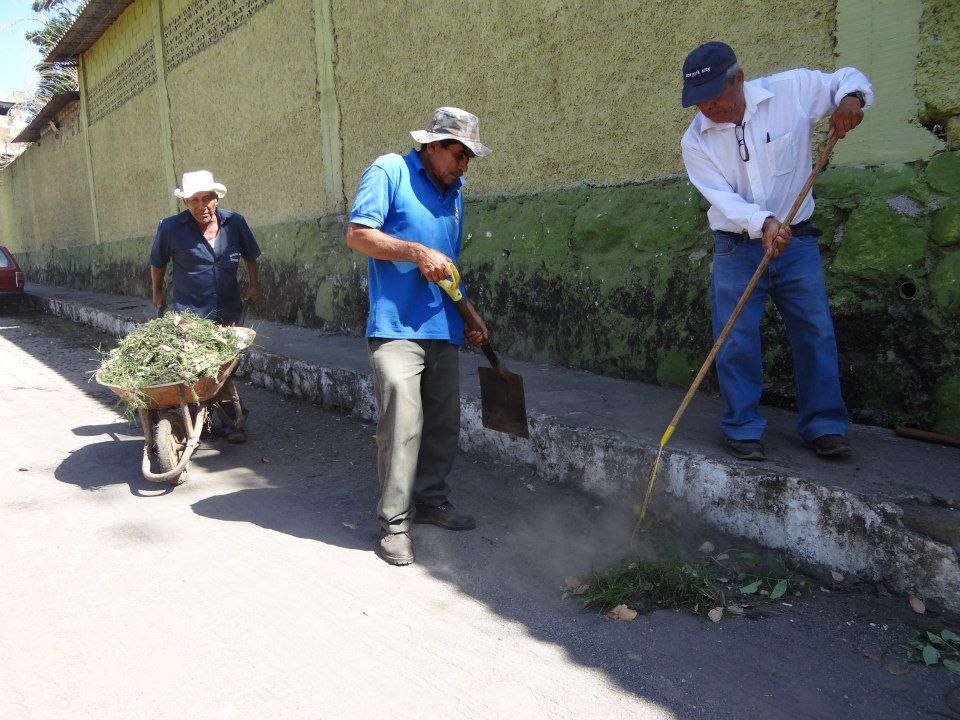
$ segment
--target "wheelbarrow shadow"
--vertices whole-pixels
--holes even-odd
[[[132,495],[143,497],[166,495],[175,488],[167,483],[153,483],[144,479],[140,471],[143,443],[142,432],[137,425],[122,421],[108,424],[81,426],[72,430],[75,435],[83,437],[109,436],[108,440],[84,446],[72,452],[53,472],[57,480],[88,490],[94,491],[110,485],[128,484]]]

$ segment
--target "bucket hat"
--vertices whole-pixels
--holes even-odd
[[[712,41],[700,45],[688,54],[683,65],[683,77],[682,106],[687,107],[714,99],[722,92],[726,71],[738,62],[731,47],[723,42]]]
[[[457,140],[466,146],[478,157],[484,157],[490,155],[492,150],[481,143],[479,137],[479,121],[477,116],[458,108],[452,107],[442,107],[435,110],[426,129],[410,131],[411,136],[418,142],[422,144],[449,139]]]
[[[206,170],[199,170],[197,171],[187,172],[182,175],[182,189],[178,188],[174,190],[174,194],[178,197],[184,199],[188,199],[199,192],[207,192],[212,191],[216,193],[219,198],[223,198],[226,193],[226,187],[222,184],[215,181],[211,172]]]

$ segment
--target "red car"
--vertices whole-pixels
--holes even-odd
[[[0,245],[0,302],[5,304],[10,301],[20,304],[25,296],[24,287],[25,277],[15,258],[6,247]]]

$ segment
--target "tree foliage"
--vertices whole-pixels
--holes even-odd
[[[28,41],[38,47],[44,58],[56,46],[57,42],[73,23],[85,4],[85,0],[34,0],[32,7],[33,11],[40,15],[41,24],[38,29],[26,31],[25,37]],[[73,60],[66,62],[49,63],[41,61],[36,67],[40,79],[35,93],[25,104],[25,114],[29,117],[34,116],[55,94],[78,89],[77,63]]]

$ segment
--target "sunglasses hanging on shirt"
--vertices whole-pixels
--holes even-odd
[[[746,144],[744,135],[745,129],[745,122],[735,126],[735,136],[737,141],[739,154],[742,161],[745,162],[749,161],[750,157],[748,148]]]

